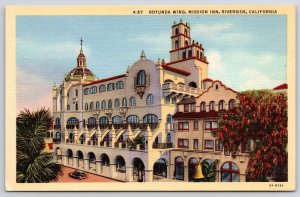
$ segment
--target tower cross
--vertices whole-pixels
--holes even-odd
[[[82,46],[83,40],[82,38],[80,39],[81,45],[81,49],[82,51]]]

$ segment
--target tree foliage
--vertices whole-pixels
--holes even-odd
[[[52,121],[52,118],[49,110],[42,108],[42,109],[32,112],[26,109],[23,111],[21,111],[16,120],[17,124],[17,146],[16,144],[17,152],[16,158],[17,160],[17,176],[16,181],[19,183],[44,183],[52,181],[57,181],[58,175],[62,175],[62,172],[60,166],[52,162],[52,154],[44,151],[45,145],[45,138],[47,138],[47,133],[49,128]]]
[[[202,169],[204,177],[203,182],[215,182],[216,178],[217,170],[217,166],[219,162],[219,160],[216,160],[211,163],[209,162],[202,162]]]
[[[276,180],[277,181],[287,181],[287,154],[286,150],[288,137],[287,124],[287,96],[283,94],[273,94],[266,91],[252,91],[243,93],[238,96],[240,104],[235,109],[226,111],[222,114],[217,135],[224,143],[224,147],[228,149],[232,154],[234,156],[240,152],[241,145],[247,144],[249,140],[253,142],[253,148],[250,154],[250,159],[248,166],[247,179],[250,181],[266,181],[268,177]]]
[[[131,151],[132,150],[136,149],[137,144],[145,144],[145,137],[141,135],[139,135],[133,139],[132,140],[128,138],[128,147]]]

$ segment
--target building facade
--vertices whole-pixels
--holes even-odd
[[[232,107],[236,104],[236,92],[228,88],[219,81],[213,81],[208,78],[208,62],[202,45],[190,37],[191,28],[189,24],[181,21],[172,26],[170,62],[160,59],[155,62],[146,58],[143,50],[139,59],[129,67],[125,73],[99,80],[88,67],[87,60],[82,49],[82,43],[75,68],[65,75],[62,83],[58,85],[54,83],[52,87],[54,123],[52,134],[53,140],[54,160],[59,163],[122,181],[157,181],[165,179],[191,181],[193,172],[192,166],[205,160],[209,162],[217,159],[223,163],[219,170],[222,176],[215,181],[245,181],[244,177],[248,158],[246,152],[234,160],[223,151],[223,146],[212,134],[218,123],[218,112]],[[224,175],[226,171],[228,175]]]

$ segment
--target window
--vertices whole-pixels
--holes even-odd
[[[96,125],[96,118],[92,117],[90,118],[88,118],[88,125]]]
[[[177,28],[176,27],[175,32],[176,35],[179,34],[179,29]]]
[[[127,117],[127,123],[139,123],[139,117],[135,115],[131,115]]]
[[[205,121],[205,130],[212,130],[210,131],[214,130],[217,130],[218,126],[218,122],[216,121]]]
[[[88,95],[89,93],[89,88],[85,88],[87,89],[84,89],[84,95]]]
[[[70,111],[70,105],[67,105],[67,111]]]
[[[75,95],[78,96],[78,90],[76,88]]]
[[[235,163],[231,162],[226,162],[222,165],[221,170],[221,181],[224,182],[239,182],[240,180],[240,175],[239,168]]]
[[[171,102],[171,104],[176,104],[176,97],[172,97]]]
[[[78,111],[78,103],[76,103],[75,106],[75,110]]]
[[[112,107],[112,102],[111,98],[108,102],[108,109],[111,109]]]
[[[195,112],[196,110],[196,105],[195,104],[191,104],[191,112]]]
[[[178,130],[189,130],[189,122],[178,122]]]
[[[199,50],[197,50],[196,55],[197,53],[197,58],[199,58]]]
[[[104,116],[102,117],[100,117],[99,122],[99,124],[108,124],[108,118]]]
[[[166,104],[170,104],[170,98],[169,97],[165,97],[164,100],[165,105]]]
[[[221,140],[217,139],[215,141],[215,150],[218,151],[223,151],[223,144]]]
[[[88,103],[85,103],[85,110],[88,110]]]
[[[99,88],[99,92],[105,92],[106,90],[106,86],[104,85],[100,85]]]
[[[184,31],[186,36],[188,35],[188,32],[186,28],[185,29]]]
[[[179,48],[179,43],[177,39],[175,42],[175,49]]]
[[[198,150],[198,139],[194,139],[193,141],[194,143],[193,144],[193,148],[196,150]]]
[[[185,42],[185,46],[189,46],[187,45],[189,44],[187,40]]]
[[[219,103],[219,111],[224,110],[225,110],[225,101],[223,100],[222,99]]]
[[[123,89],[124,87],[124,82],[122,81],[118,81],[116,84],[116,89]]]
[[[189,106],[190,105],[186,104],[184,106],[184,112],[189,112]]]
[[[166,120],[167,125],[168,124],[173,123],[173,120],[171,115],[169,114],[168,113]]]
[[[215,109],[215,102],[213,101],[212,100],[209,104],[209,111],[214,111]]]
[[[94,102],[91,102],[90,105],[90,110],[93,110],[94,108]]]
[[[151,93],[149,96],[148,94],[146,101],[146,105],[152,105],[153,103],[153,96]]]
[[[218,85],[215,85],[215,90],[218,90]]]
[[[143,123],[157,123],[158,121],[158,117],[154,114],[148,114],[144,116],[143,119]]]
[[[97,101],[96,104],[96,109],[99,109],[100,105],[99,107],[99,101]]]
[[[138,72],[137,76],[137,80],[136,85],[146,85],[146,72],[143,70],[142,70]]]
[[[129,101],[129,106],[131,107],[135,107],[136,105],[136,101],[135,97],[132,96]]]
[[[214,149],[214,141],[212,140],[205,140],[204,142],[205,146],[205,149]]]
[[[201,102],[200,106],[200,110],[201,112],[206,111],[206,103],[205,102]]]
[[[112,119],[112,123],[115,124],[122,124],[122,117],[120,116],[114,116]]]
[[[188,56],[189,58],[192,57],[192,50],[189,50],[188,52]]]
[[[114,102],[114,108],[119,108],[119,103],[120,105],[119,99],[116,99]]]
[[[186,53],[185,50],[182,54],[182,59],[186,59]]]
[[[77,118],[73,117],[69,118],[67,121],[67,125],[78,125],[79,124],[79,120]]]
[[[101,103],[101,109],[106,109],[106,101],[104,99]]]
[[[55,120],[55,125],[60,125],[60,120],[61,119],[57,118]]]
[[[124,98],[122,100],[122,107],[127,107],[127,100],[128,99]]]
[[[111,91],[114,90],[114,83],[109,83],[107,86],[107,91]]]
[[[94,86],[90,88],[90,94],[94,94],[97,93],[97,88],[98,87]]]
[[[178,139],[178,148],[188,148],[189,146],[189,140],[187,139]]]
[[[194,130],[198,130],[198,120],[194,120],[193,124],[193,128]]]
[[[232,98],[229,102],[229,108],[230,110],[235,108],[236,101],[233,99]]]

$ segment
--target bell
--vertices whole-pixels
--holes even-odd
[[[202,172],[202,167],[200,163],[199,163],[196,168],[195,173],[193,178],[196,179],[200,179],[204,178],[204,176]]]

